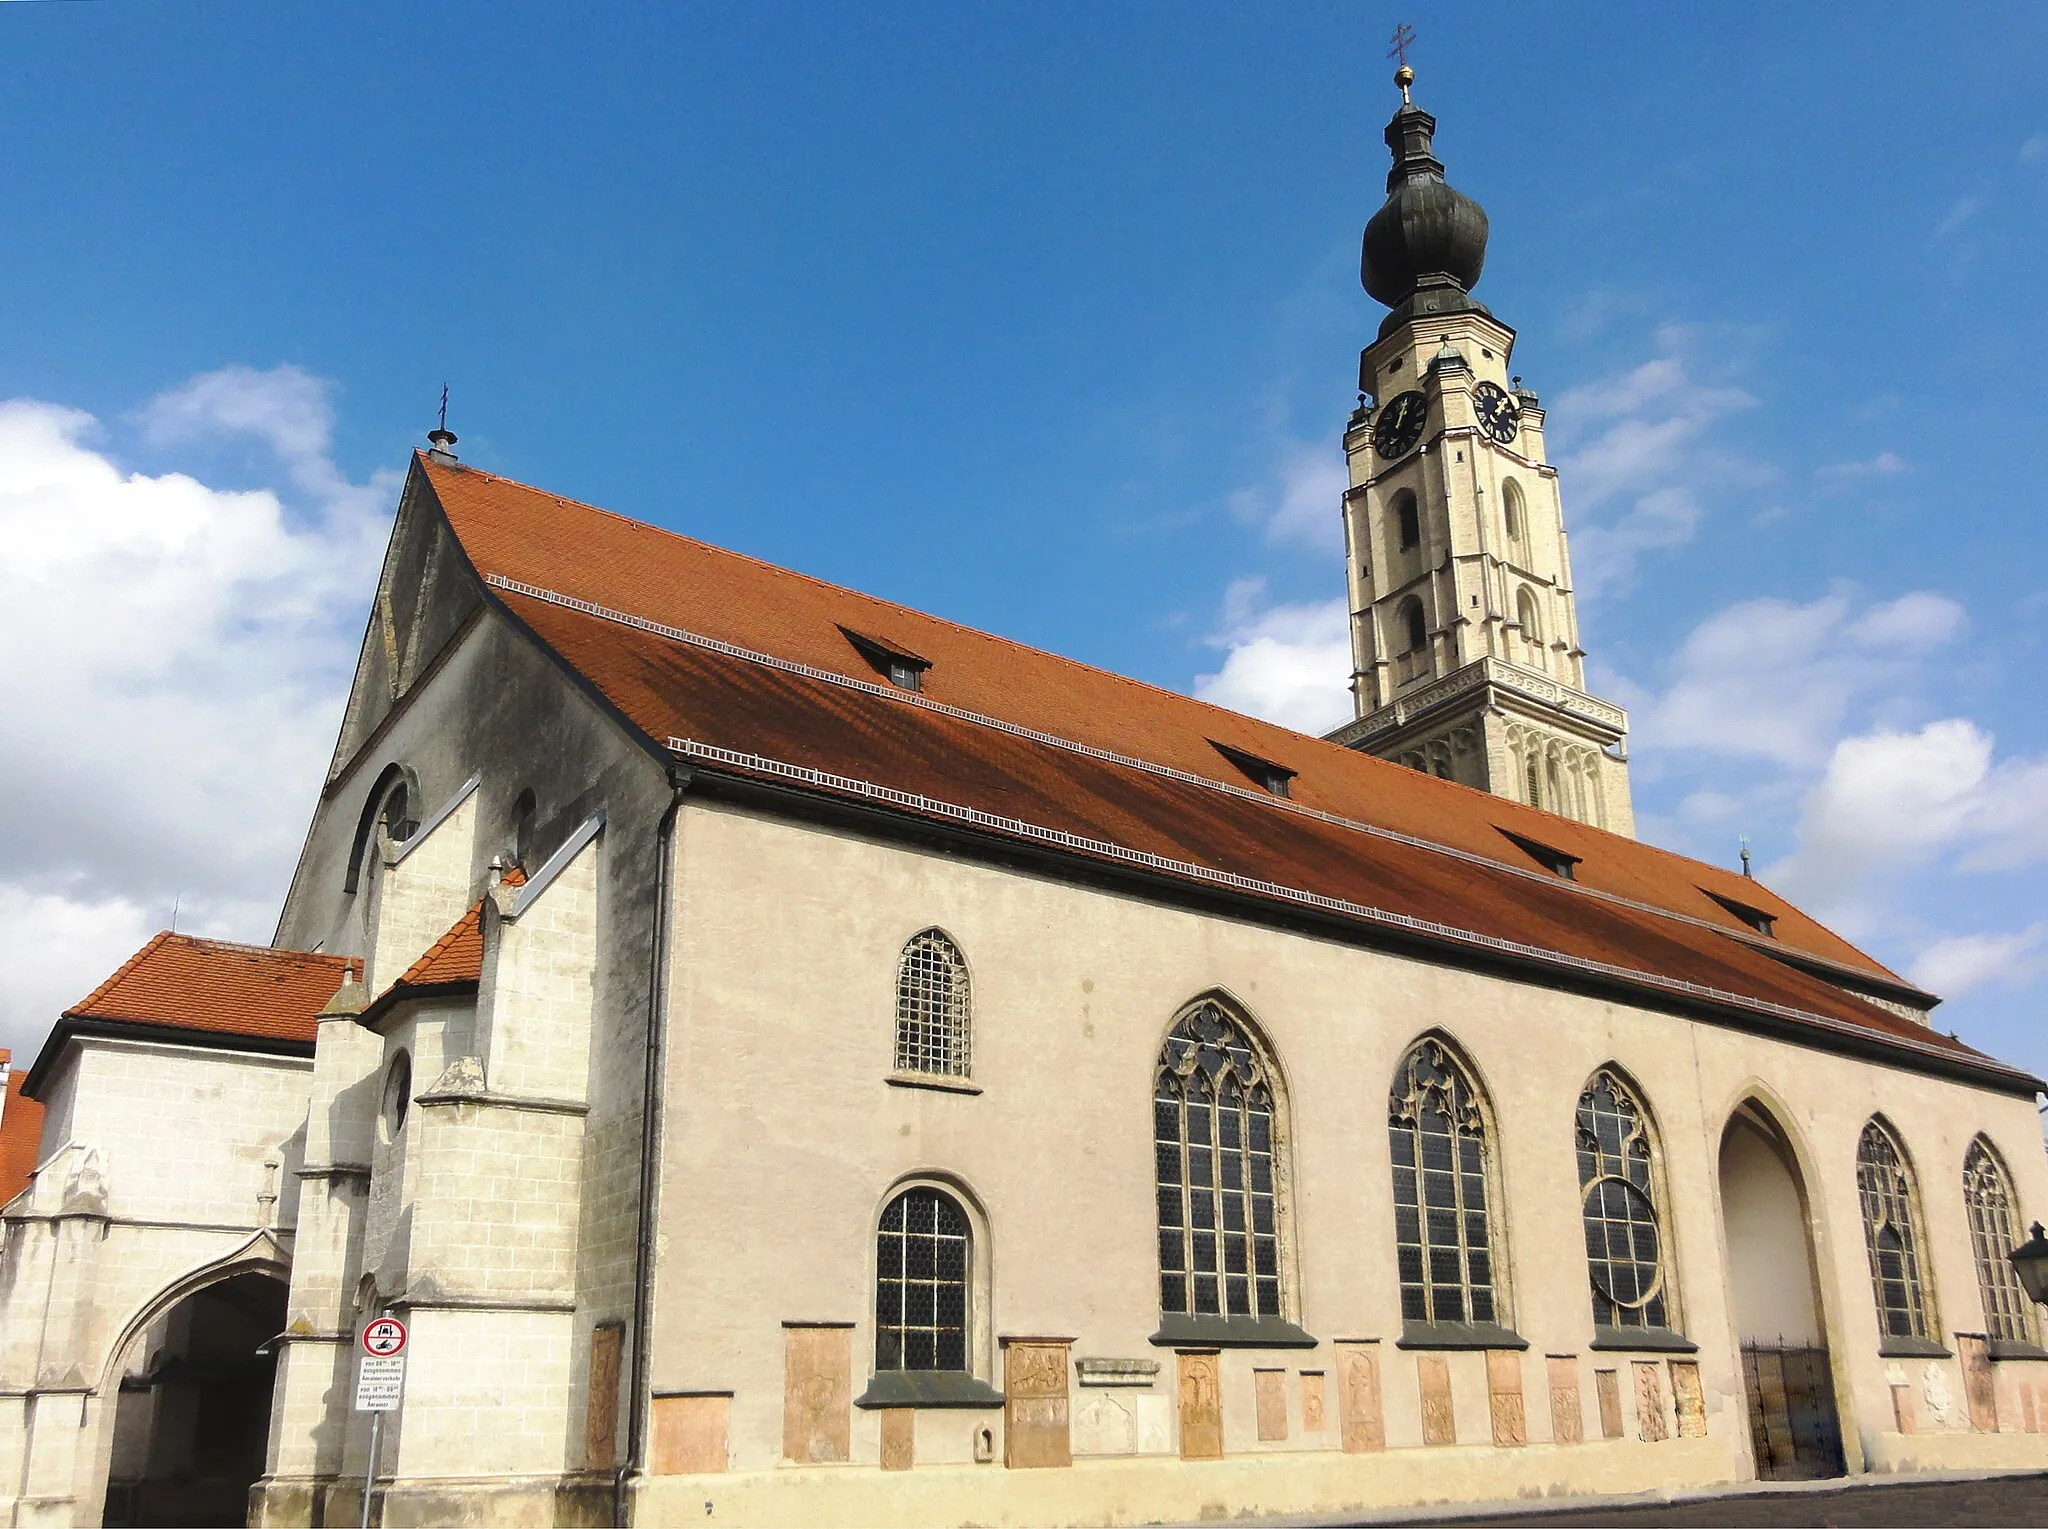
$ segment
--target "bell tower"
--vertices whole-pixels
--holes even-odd
[[[1587,692],[1557,473],[1546,461],[1540,400],[1508,371],[1516,334],[1470,295],[1483,267],[1489,228],[1484,209],[1449,186],[1432,146],[1436,120],[1409,99],[1414,73],[1404,64],[1394,76],[1403,98],[1384,135],[1393,156],[1387,199],[1364,230],[1361,275],[1366,292],[1390,309],[1360,360],[1360,403],[1344,433],[1350,484],[1343,501],[1356,719],[1328,735],[1333,741],[1619,833],[1633,835],[1624,710]]]

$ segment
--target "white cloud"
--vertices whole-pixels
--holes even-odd
[[[334,737],[396,481],[350,484],[327,457],[330,421],[322,385],[292,367],[266,373],[234,368],[198,378],[151,403],[140,415],[147,437],[165,446],[249,435],[273,451],[293,492],[218,490],[176,471],[154,476],[122,470],[90,415],[37,400],[0,401],[0,651],[34,658],[0,667],[0,798],[9,804],[9,860],[0,869],[0,918],[35,959],[0,962],[0,1043],[33,1050],[58,1007],[85,994],[181,897],[188,931],[266,939]]]
[[[1555,399],[1549,411],[1551,433],[1560,442],[1574,442],[1557,458],[1561,479],[1567,486],[1567,513],[1573,522],[1574,570],[1581,595],[1628,583],[1642,554],[1690,542],[1703,517],[1695,486],[1706,481],[1742,487],[1769,479],[1766,469],[1707,444],[1709,428],[1731,414],[1756,406],[1756,398],[1741,388],[1704,384],[1693,375],[1686,358],[1695,336],[1684,326],[1665,326],[1655,336],[1660,355],[1621,374],[1567,390]]]
[[[2022,142],[2018,152],[2021,161],[2030,163],[2048,159],[2048,134],[2037,133]]]
[[[1315,551],[1342,553],[1341,498],[1349,482],[1341,446],[1333,442],[1311,443],[1294,440],[1283,443],[1275,469],[1264,483],[1238,491],[1231,499],[1232,512],[1240,519],[1263,525],[1267,541],[1305,547]]]
[[[1689,634],[1672,661],[1670,685],[1638,705],[1635,722],[1638,747],[1701,750],[1726,756],[1759,758],[1787,766],[1817,767],[1841,735],[1853,703],[1901,686],[1960,633],[1966,621],[1961,607],[1943,595],[1922,591],[1858,610],[1851,593],[1844,589],[1804,605],[1773,598],[1740,602],[1710,617]]]
[[[1952,998],[1991,982],[2019,985],[2039,975],[2047,963],[2041,949],[2048,940],[2048,921],[2037,921],[2016,932],[2001,934],[1969,934],[1941,939],[1923,949],[1909,969],[1910,979],[1927,990]]]
[[[1351,664],[1348,616],[1343,598],[1303,604],[1265,605],[1266,581],[1252,577],[1233,582],[1226,594],[1219,631],[1207,640],[1228,653],[1219,671],[1197,676],[1193,691],[1198,698],[1305,732],[1319,734],[1336,727],[1352,715],[1349,687]]]
[[[1955,234],[1985,206],[1983,200],[1975,196],[1966,196],[1951,204],[1935,227],[1934,236],[1935,240],[1943,240]]]
[[[1874,477],[1898,475],[1910,470],[1910,463],[1887,449],[1868,461],[1853,461],[1826,465],[1816,470],[1815,475],[1824,485],[1837,488],[1847,487]]]

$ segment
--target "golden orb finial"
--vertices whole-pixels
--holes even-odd
[[[1413,69],[1403,63],[1394,74],[1394,83],[1401,89],[1404,105],[1412,104],[1409,92],[1415,77]]]

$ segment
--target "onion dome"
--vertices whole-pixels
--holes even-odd
[[[1373,298],[1394,310],[1380,328],[1382,334],[1416,313],[1487,311],[1468,295],[1482,272],[1490,225],[1482,207],[1444,182],[1444,166],[1432,153],[1436,118],[1412,103],[1407,93],[1414,73],[1404,66],[1395,76],[1404,98],[1384,133],[1394,161],[1387,180],[1388,198],[1365,227],[1361,263],[1362,285]]]

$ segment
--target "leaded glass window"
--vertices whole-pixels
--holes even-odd
[[[1602,1069],[1579,1097],[1576,1119],[1577,1164],[1582,1194],[1582,1219],[1591,1286],[1593,1317],[1596,1326],[1631,1329],[1664,1329],[1670,1326],[1655,1183],[1655,1166],[1646,1110],[1631,1088],[1612,1071]]]
[[[952,941],[938,929],[926,929],[907,942],[899,964],[895,1069],[900,1072],[959,1077],[969,1077],[971,1065],[971,1020],[969,979],[965,961]]]
[[[967,1369],[967,1291],[971,1237],[965,1213],[953,1199],[937,1189],[917,1187],[899,1194],[884,1210],[877,1238],[876,1371],[963,1371]]]
[[[1238,1023],[1216,1002],[1203,1002],[1177,1023],[1165,1041],[1155,1081],[1154,1112],[1161,1308],[1165,1314],[1237,1317],[1281,1316],[1274,1086],[1267,1063]]]
[[[1489,1214],[1491,1164],[1485,1123],[1476,1088],[1464,1068],[1440,1040],[1425,1039],[1409,1050],[1397,1070],[1389,1100],[1398,1265],[1404,1320],[1429,1323],[1498,1322],[1494,1237]]]
[[[2007,1255],[2020,1244],[2019,1223],[2006,1173],[1994,1149],[1980,1136],[1971,1144],[1964,1165],[1964,1194],[1988,1335],[1993,1338],[2026,1343],[2036,1342],[2032,1310]]]
[[[1857,1153],[1857,1178],[1865,1236],[1881,1333],[1888,1337],[1930,1337],[1913,1205],[1913,1190],[1897,1143],[1881,1123],[1873,1119],[1863,1130]]]

